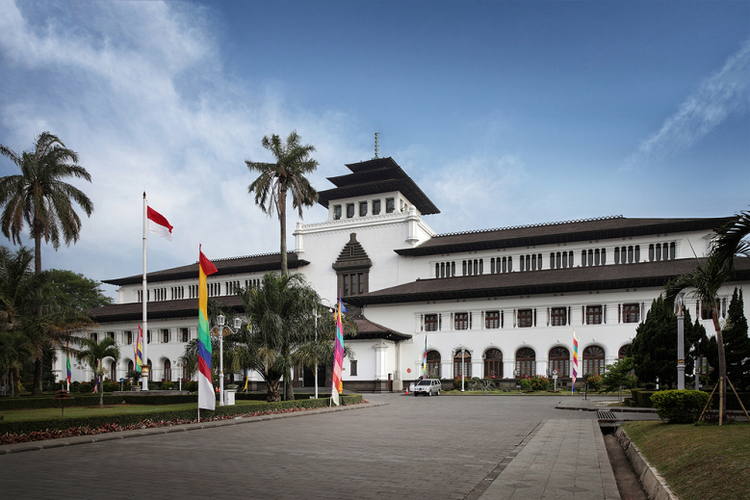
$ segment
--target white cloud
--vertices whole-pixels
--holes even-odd
[[[93,199],[96,208],[92,218],[84,221],[81,239],[74,247],[55,252],[48,246],[43,247],[43,266],[72,269],[99,280],[140,273],[141,266],[142,192],[147,191],[150,204],[169,219],[175,229],[172,243],[156,240],[149,243],[149,270],[177,266],[196,261],[199,242],[210,259],[278,251],[278,221],[261,213],[246,191],[252,179],[244,164],[245,159],[272,161],[272,156],[259,145],[262,136],[272,133],[286,134],[296,128],[305,142],[316,144],[320,171],[313,180],[320,190],[328,187],[322,176],[341,172],[341,159],[361,156],[343,141],[343,131],[350,129],[349,117],[335,110],[319,116],[289,108],[284,98],[272,85],[256,91],[224,75],[211,27],[200,23],[206,13],[191,4],[174,2],[90,2],[59,17],[29,4],[0,0],[0,61],[17,81],[47,80],[50,88],[36,88],[0,98],[0,121],[10,134],[2,143],[18,151],[30,148],[35,135],[48,129],[80,154],[81,164],[92,174],[92,184],[76,183]],[[2,175],[10,173],[11,163],[0,160]],[[289,216],[288,226],[293,232],[295,217]]]
[[[733,114],[745,114],[750,108],[750,38],[744,42],[739,51],[729,57],[724,66],[704,82],[696,92],[681,104],[677,112],[665,120],[661,128],[641,143],[637,151],[625,161],[624,169],[631,169],[646,161],[670,156],[680,151],[688,149],[714,130]]]

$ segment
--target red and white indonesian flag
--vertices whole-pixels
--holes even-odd
[[[165,238],[171,242],[171,235],[173,226],[169,224],[166,218],[154,210],[150,207],[147,208],[148,228],[149,232]]]

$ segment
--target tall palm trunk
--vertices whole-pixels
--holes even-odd
[[[97,375],[98,379],[99,395],[100,398],[99,403],[99,407],[103,407],[103,376],[100,374]]]
[[[282,276],[288,276],[287,250],[287,243],[286,239],[287,235],[286,230],[286,201],[287,193],[286,189],[282,188],[279,193],[279,201],[278,212],[280,224],[280,243],[281,265],[281,272]]]
[[[34,362],[34,378],[33,382],[32,395],[37,396],[43,396],[43,390],[42,382],[43,376],[43,364],[44,350],[42,348]],[[34,227],[35,255],[34,253],[35,269],[35,275],[39,276],[42,272],[41,250],[42,230],[41,223],[39,220],[35,220]],[[42,309],[40,305],[37,310],[37,316],[42,316]]]

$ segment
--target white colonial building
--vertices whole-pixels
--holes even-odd
[[[353,353],[344,363],[344,386],[348,390],[373,391],[397,390],[419,377],[426,343],[429,374],[447,380],[465,374],[509,381],[528,375],[556,373],[563,384],[570,378],[574,329],[580,341],[581,373],[600,371],[621,356],[634,337],[636,327],[670,278],[693,270],[697,258],[707,256],[714,231],[728,219],[635,219],[612,217],[437,235],[422,218],[440,211],[392,158],[376,159],[347,166],[351,173],[329,179],[336,187],[320,192],[319,203],[328,209],[328,220],[310,224],[296,223],[295,250],[288,254],[290,272],[303,273],[322,298],[333,304],[340,290],[358,325],[360,334],[346,341]],[[182,376],[179,363],[186,342],[197,337],[198,268],[196,263],[148,274],[148,352],[153,380],[177,380]],[[122,359],[107,366],[111,380],[124,377],[133,362],[133,345],[141,315],[142,275],[106,281],[119,286],[117,304],[92,311],[102,328],[93,335],[111,335],[121,345]],[[209,296],[230,307],[241,308],[235,289],[257,285],[264,273],[280,270],[279,253],[213,261],[219,272],[208,278]],[[734,287],[750,284],[749,259],[737,259],[737,276],[721,290],[722,312],[724,316]],[[695,299],[686,299],[693,316],[702,319],[710,336],[713,332],[712,322]],[[295,376],[295,385],[312,386],[313,374],[301,369]],[[86,366],[74,369],[74,379],[92,379]],[[64,358],[59,356],[55,369],[62,373]],[[319,384],[330,385],[329,368]]]

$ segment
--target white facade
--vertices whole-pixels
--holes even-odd
[[[572,358],[574,329],[579,340],[580,373],[615,362],[622,348],[632,343],[637,327],[669,278],[690,271],[697,257],[708,255],[713,230],[721,219],[627,219],[619,217],[438,236],[424,221],[420,208],[434,214],[438,211],[390,158],[348,166],[354,174],[332,179],[339,187],[321,193],[321,203],[330,210],[324,222],[306,224],[296,222],[294,264],[289,271],[303,273],[327,304],[335,303],[340,283],[334,264],[347,260],[342,250],[349,244],[365,252],[349,264],[359,269],[345,296],[370,321],[402,336],[377,335],[346,341],[355,353],[344,361],[344,386],[361,390],[400,390],[404,383],[420,377],[425,344],[442,380],[458,376],[455,356],[463,351],[470,355],[470,375],[508,380],[526,374],[551,374],[556,367],[562,380],[569,376],[570,362],[550,359],[551,350],[562,347]],[[149,329],[152,334],[147,353],[152,365],[152,380],[179,380],[185,341],[197,337],[197,264],[192,278],[190,266],[149,274]],[[113,334],[123,354],[110,378],[126,377],[140,314],[141,276],[111,281],[119,285],[118,304],[94,311],[101,326],[98,335]],[[278,254],[216,261],[219,273],[208,278],[209,296],[233,298],[236,287],[253,286],[278,259]],[[725,313],[735,286],[748,285],[748,270],[743,268],[737,281],[729,282],[720,293]],[[685,301],[694,321],[701,313],[694,299]],[[91,369],[74,370],[73,379],[92,379]],[[485,358],[491,349],[502,354],[485,370]],[[387,172],[375,180],[359,181],[360,175]],[[63,379],[64,356],[59,356],[55,368]],[[710,336],[714,332],[711,320],[702,320]],[[379,192],[380,181],[390,181],[389,189]],[[589,346],[597,355],[586,360]],[[401,175],[394,180],[389,177],[392,170]]]

